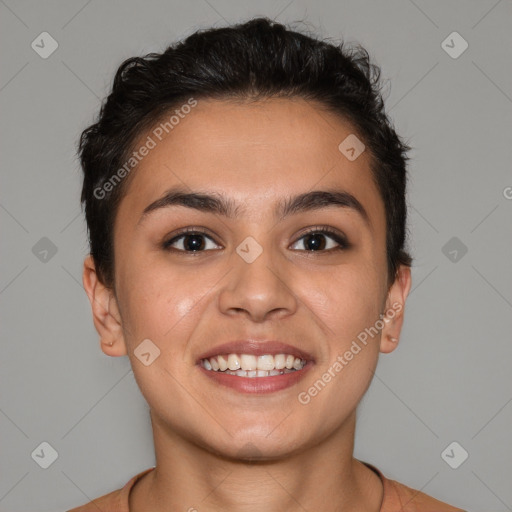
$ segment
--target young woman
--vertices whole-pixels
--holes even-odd
[[[411,258],[405,249],[407,145],[400,140],[387,117],[379,90],[379,70],[362,47],[345,48],[311,38],[262,17],[234,26],[197,32],[164,52],[123,62],[97,121],[81,135],[80,154],[84,173],[83,196],[92,252],[84,261],[83,280],[104,354],[129,357],[137,383],[150,408],[157,466],[137,474],[122,488],[72,511],[314,511],[335,512],[461,511],[384,476],[376,467],[353,458],[357,407],[371,383],[380,353],[391,353],[398,345],[411,278]]]

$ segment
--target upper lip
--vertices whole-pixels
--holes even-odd
[[[301,359],[308,361],[313,361],[313,356],[309,353],[303,350],[289,344],[273,340],[263,341],[247,340],[236,340],[219,345],[208,350],[198,357],[197,364],[202,360],[223,354],[249,354],[257,356],[268,354],[272,355],[281,354],[289,354]]]

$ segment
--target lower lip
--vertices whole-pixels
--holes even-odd
[[[313,365],[313,361],[308,361],[304,367],[300,370],[275,376],[261,377],[241,377],[234,375],[224,373],[219,371],[208,370],[198,363],[199,369],[208,377],[219,384],[233,389],[239,392],[246,393],[270,393],[282,390],[292,386],[302,379]]]

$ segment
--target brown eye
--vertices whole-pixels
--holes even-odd
[[[212,238],[200,231],[188,231],[172,238],[164,242],[163,245],[164,250],[174,250],[184,252],[203,252],[207,249],[215,249],[219,247],[214,243],[213,243],[214,247],[208,244],[207,240],[213,242]]]
[[[314,228],[301,236],[294,245],[302,241],[306,251],[311,252],[326,252],[347,249],[349,245],[345,237],[332,230],[326,228],[322,229]],[[326,239],[330,239],[331,241],[326,241]]]

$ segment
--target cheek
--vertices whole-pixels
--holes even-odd
[[[352,265],[346,265],[325,273],[305,273],[295,281],[294,290],[325,327],[332,344],[341,348],[358,335],[361,331],[375,323],[379,316],[382,299],[382,282],[383,278],[375,268]]]
[[[177,333],[182,332],[185,326],[189,324],[189,318],[193,317],[198,304],[205,292],[200,286],[192,286],[190,280],[183,279],[178,276],[166,276],[162,274],[158,276],[146,276],[142,279],[133,281],[129,293],[125,296],[128,307],[130,322],[133,330],[138,336],[153,338],[163,350],[171,345],[170,340],[178,341]]]
[[[298,399],[311,424],[316,424],[315,418],[323,418],[321,428],[327,435],[353,412],[370,385],[378,358],[379,348],[379,335],[368,335],[368,331],[379,318],[381,295],[381,283],[378,272],[346,267],[319,280],[310,281],[308,289],[312,292],[305,295],[303,299],[308,306],[322,321],[318,324],[327,326],[325,358],[318,362],[318,370],[300,387]]]
[[[187,396],[179,397],[181,386],[177,383],[185,380],[188,369],[183,363],[191,337],[198,322],[198,315],[201,315],[201,299],[208,290],[207,286],[191,286],[190,277],[180,276],[170,272],[140,271],[131,274],[123,296],[124,313],[123,326],[128,352],[135,378],[143,395],[152,407],[168,407],[168,391],[172,390],[174,403],[186,403]],[[138,357],[141,352],[138,348],[144,340],[152,361],[147,367]]]
[[[123,318],[125,329],[125,338],[134,370],[140,373],[141,364],[135,358],[134,351],[143,340],[150,339],[160,351],[160,356],[155,362],[155,366],[166,368],[178,377],[186,373],[190,360],[192,347],[198,344],[198,327],[207,321],[208,316],[207,308],[211,308],[211,296],[218,288],[219,274],[201,272],[191,267],[186,270],[177,271],[164,264],[155,263],[144,267],[140,266],[126,277],[123,297],[123,309],[126,314]],[[141,373],[141,378],[145,378]]]

